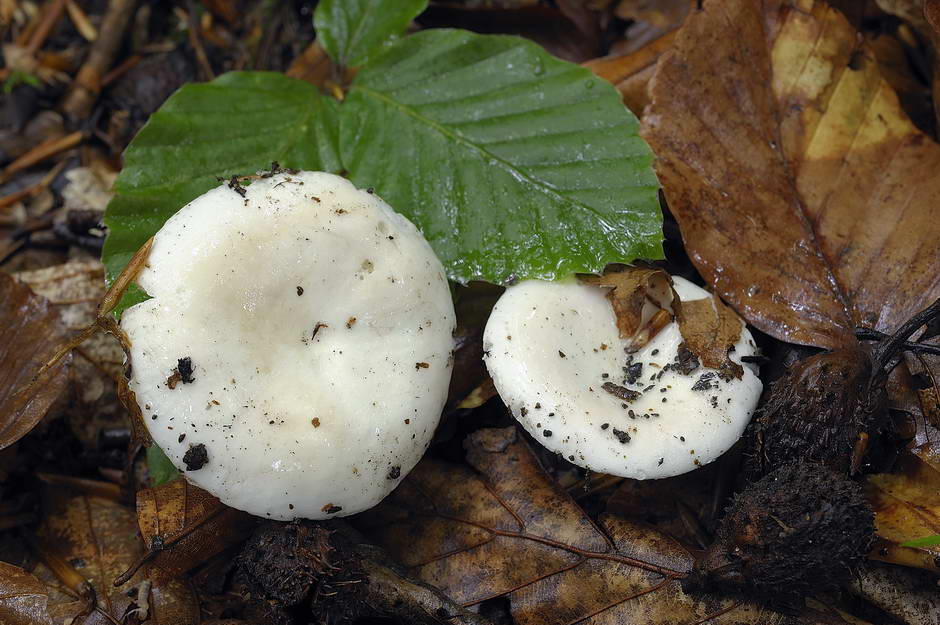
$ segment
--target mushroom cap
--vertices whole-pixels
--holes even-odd
[[[352,514],[373,506],[391,492],[423,455],[437,426],[449,385],[455,314],[443,266],[415,226],[370,192],[358,190],[344,178],[320,172],[280,173],[253,181],[241,193],[226,184],[207,192],[177,212],[155,236],[148,264],[136,281],[152,298],[125,311],[121,323],[130,340],[131,384],[152,437],[188,480],[236,508],[272,519],[323,518]]]
[[[677,322],[670,322],[648,344],[632,354],[632,365],[643,364],[637,380],[625,384],[626,342],[619,337],[614,311],[604,289],[570,280],[561,282],[525,281],[508,288],[495,305],[484,332],[484,360],[501,398],[524,428],[545,447],[586,469],[634,479],[662,478],[682,474],[716,459],[740,438],[760,397],[762,385],[752,365],[744,363],[742,379],[721,380],[716,371],[700,366],[688,376],[665,366],[673,362],[683,341]],[[677,276],[673,287],[682,302],[710,297],[710,293]],[[729,358],[734,362],[757,351],[751,335],[742,323],[741,336]],[[641,393],[640,397],[628,403],[602,388],[607,381]],[[714,373],[705,377],[708,389],[692,390],[703,374]]]

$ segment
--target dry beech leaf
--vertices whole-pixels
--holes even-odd
[[[115,380],[123,371],[124,354],[117,339],[105,332],[99,332],[74,350],[68,383],[70,424],[86,445],[95,446],[100,427],[124,424],[126,414],[117,397]],[[16,277],[55,305],[68,329],[76,333],[94,322],[98,303],[105,294],[104,267],[99,260],[74,260],[56,266],[17,273]]]
[[[686,347],[697,356],[705,367],[718,370],[722,376],[740,379],[743,375],[743,367],[729,359],[729,351],[739,340],[744,324],[735,312],[713,295],[705,299],[676,303],[676,319]]]
[[[890,331],[940,296],[940,274],[934,266],[940,251],[940,220],[936,220],[936,200],[940,195],[940,147],[907,120],[893,91],[879,73],[877,60],[842,14],[820,1],[806,0],[705,0],[703,10],[692,12],[678,33],[674,49],[662,57],[650,87],[652,100],[644,120],[644,135],[658,156],[657,168],[669,205],[679,224],[688,254],[707,282],[753,326],[785,341],[831,348],[852,342],[855,325]]]
[[[57,561],[88,582],[94,588],[98,608],[84,620],[76,620],[85,625],[104,625],[112,622],[105,613],[119,622],[135,600],[128,593],[133,594],[147,578],[141,571],[121,586],[113,586],[113,580],[143,555],[143,546],[138,536],[134,514],[131,509],[108,499],[68,493],[63,488],[48,488],[44,500],[46,517],[37,533],[39,546],[44,562]],[[199,623],[198,599],[190,586],[178,581],[167,583],[153,583],[148,596],[149,615],[148,625],[178,625]],[[47,587],[51,614],[55,623],[61,623],[86,611],[86,602],[67,589],[74,584],[64,579],[62,570],[55,572],[46,564],[38,564],[33,572]]]
[[[875,559],[895,564],[922,568],[940,574],[940,545],[921,547],[902,547],[901,543],[940,534],[940,443],[933,442],[917,447],[904,455],[899,464],[900,471],[896,473],[871,475],[867,477],[866,492],[875,512],[876,531],[879,539],[869,556]]]
[[[44,584],[33,575],[20,568],[4,562],[0,562],[0,624],[7,625],[52,625],[53,622],[48,610],[48,590]]]
[[[150,562],[155,580],[172,579],[204,563],[211,557],[241,542],[250,535],[257,522],[256,517],[224,505],[214,496],[180,478],[153,488],[140,490],[137,494],[137,519],[143,541],[154,554]]]
[[[669,275],[663,270],[654,268],[631,266],[599,276],[589,275],[580,276],[579,280],[584,283],[602,287],[609,288],[607,296],[614,310],[620,337],[627,341],[629,349],[640,349],[673,319],[673,303],[676,299]]]
[[[26,435],[43,417],[64,388],[67,381],[69,357],[54,367],[49,369],[30,387],[32,379],[68,337],[66,327],[57,311],[45,298],[35,295],[28,287],[7,274],[0,272],[0,449],[7,447]]]
[[[645,526],[605,514],[597,526],[542,470],[532,452],[514,428],[478,430],[465,441],[468,462],[477,472],[426,457],[393,494],[369,514],[359,518],[360,527],[420,579],[435,585],[459,603],[470,607],[490,598],[508,595],[515,624],[522,625],[559,625],[587,621],[594,624],[636,625],[693,623],[761,625],[786,621],[781,614],[746,603],[710,595],[684,595],[678,580],[691,566],[691,555],[673,540]]]

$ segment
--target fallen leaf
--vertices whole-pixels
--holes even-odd
[[[70,401],[67,408],[73,429],[88,447],[95,446],[102,426],[125,425],[126,413],[117,398],[115,379],[122,374],[124,354],[119,342],[110,334],[100,331],[74,350],[72,363],[68,376],[67,390]],[[95,322],[98,303],[105,294],[104,267],[99,260],[75,260],[60,265],[17,273],[16,277],[30,287],[35,293],[44,297],[57,309],[65,325],[71,332],[76,333]]]
[[[620,337],[626,340],[630,349],[638,349],[644,346],[664,327],[673,320],[673,304],[675,297],[670,277],[666,272],[660,269],[638,266],[629,266],[617,271],[610,271],[600,276],[586,275],[579,278],[582,283],[608,288],[607,297],[613,307]]]
[[[935,625],[940,622],[940,602],[934,577],[917,571],[895,567],[866,567],[859,571],[850,585],[851,592],[861,597],[905,625]]]
[[[743,367],[729,358],[729,352],[740,339],[744,324],[734,311],[713,295],[705,299],[676,303],[676,319],[685,344],[690,351],[694,353],[705,367],[712,369],[719,370],[722,377],[740,379],[743,375]]]
[[[670,207],[679,224],[688,254],[707,282],[751,324],[780,340],[829,348],[851,343],[856,325],[890,331],[940,296],[940,274],[934,266],[940,251],[940,222],[936,218],[936,198],[940,196],[940,147],[905,118],[894,92],[880,75],[877,60],[843,15],[824,3],[805,0],[757,2],[705,0],[703,10],[692,12],[678,33],[674,49],[661,58],[651,86],[652,102],[644,119],[644,135],[658,156],[657,169]]]
[[[4,625],[52,625],[53,622],[48,610],[48,591],[44,584],[33,575],[20,568],[4,562],[0,562],[0,622]]]
[[[879,539],[869,556],[874,559],[897,564],[925,569],[940,574],[940,545],[928,545],[917,547],[900,546],[904,543],[940,533],[940,443],[934,442],[920,446],[903,455],[899,462],[899,471],[895,473],[869,475],[866,484],[866,493],[875,512],[876,531]]]
[[[514,428],[478,430],[465,441],[469,463],[478,473],[426,457],[380,506],[358,520],[364,532],[385,548],[417,577],[440,588],[460,604],[471,607],[493,597],[508,596],[514,621],[520,625],[557,625],[588,621],[599,624],[732,623],[780,623],[784,616],[751,604],[711,595],[684,595],[678,582],[693,564],[690,554],[671,539],[646,526],[605,514],[597,525],[540,468],[531,450]]]
[[[69,357],[64,358],[58,365],[45,371],[35,382],[31,383],[42,367],[68,338],[66,328],[58,312],[45,298],[36,295],[26,286],[8,274],[0,273],[0,449],[7,447],[26,435],[43,417],[64,388],[67,380]]]
[[[44,493],[45,519],[37,532],[39,549],[44,563],[37,565],[32,573],[47,586],[51,614],[55,623],[61,623],[86,611],[86,602],[70,588],[71,582],[61,579],[62,571],[54,572],[49,563],[55,563],[90,583],[97,600],[97,608],[82,622],[86,625],[102,625],[120,622],[126,611],[133,608],[135,591],[139,594],[142,582],[149,581],[141,571],[119,587],[111,582],[143,555],[143,547],[137,533],[133,511],[113,501],[98,497],[72,494],[60,488],[51,487]],[[154,583],[149,592],[149,625],[194,625],[199,622],[199,607],[194,591],[186,583],[174,581],[166,583]]]
[[[137,491],[137,519],[143,541],[153,555],[150,564],[154,570],[154,579],[164,580],[173,579],[203,563],[211,557],[240,543],[250,535],[258,520],[253,516],[222,504],[216,497],[180,478],[156,487]]]
[[[639,49],[626,54],[611,55],[590,60],[582,64],[600,77],[612,83],[623,97],[624,103],[636,116],[641,116],[645,107],[649,102],[648,84],[654,73],[658,59],[671,48],[675,37],[675,31],[673,30],[655,39]]]

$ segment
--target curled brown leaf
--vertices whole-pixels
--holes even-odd
[[[608,288],[607,297],[613,307],[619,332],[621,338],[626,340],[630,349],[638,349],[644,346],[664,327],[673,320],[673,303],[676,299],[669,275],[661,269],[638,266],[630,266],[614,271],[609,271],[602,276],[587,275],[579,277],[582,283]]]

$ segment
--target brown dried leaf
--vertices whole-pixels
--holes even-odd
[[[604,275],[599,276],[589,275],[580,276],[580,282],[610,289],[607,294],[615,313],[620,337],[627,340],[631,349],[638,349],[645,345],[664,327],[673,319],[673,304],[676,298],[669,275],[661,269],[637,266],[629,266],[617,271],[609,271]]]
[[[85,445],[94,446],[101,427],[125,424],[126,413],[118,400],[115,381],[122,373],[124,354],[117,339],[105,332],[98,332],[73,351],[73,360],[68,378],[68,413],[71,417],[70,423]],[[76,333],[95,322],[98,303],[105,294],[104,269],[99,260],[75,260],[47,268],[17,273],[16,277],[56,306],[67,328]]]
[[[48,590],[44,584],[33,575],[20,568],[4,562],[0,562],[0,622],[4,625],[52,625],[53,622],[48,610]]]
[[[875,512],[876,529],[879,539],[870,554],[871,558],[891,563],[921,568],[940,574],[940,546],[914,547],[902,547],[900,543],[940,534],[940,442],[922,445],[905,454],[899,464],[901,471],[897,473],[869,475],[867,479],[866,492]]]
[[[248,537],[256,525],[257,519],[251,515],[224,505],[215,497],[180,478],[153,488],[140,490],[137,494],[137,520],[144,543],[154,554],[151,563],[155,579],[173,579],[203,563],[213,556],[241,542]]]
[[[586,61],[583,65],[600,77],[612,83],[622,95],[624,103],[635,115],[641,116],[645,107],[650,102],[647,88],[655,70],[658,59],[672,47],[676,31],[673,30],[655,39],[639,49],[626,54],[612,55]]]
[[[743,366],[730,360],[728,353],[740,338],[743,327],[743,322],[734,311],[713,295],[709,298],[684,302],[676,302],[676,319],[686,347],[695,354],[703,365],[708,368],[719,370],[722,376],[740,379],[743,375]]]
[[[83,495],[74,496],[58,488],[50,488],[45,499],[47,515],[38,532],[39,546],[44,562],[54,561],[63,565],[91,584],[97,598],[97,608],[82,622],[88,625],[114,624],[105,613],[119,622],[134,600],[129,594],[148,578],[141,571],[119,587],[111,583],[115,578],[143,555],[143,547],[137,533],[133,511],[111,500]],[[199,622],[199,607],[194,591],[186,584],[175,582],[154,583],[149,594],[150,619],[148,625],[176,625]],[[46,564],[38,564],[33,572],[46,585],[52,618],[57,624],[86,610],[86,602],[74,594],[72,581],[61,579],[62,571],[55,572]]]
[[[30,386],[34,377],[57,350],[58,346],[67,340],[67,330],[57,310],[44,298],[35,294],[26,286],[7,274],[0,272],[0,450],[11,445],[30,431],[43,417],[66,385],[69,360],[68,356],[56,366],[47,370]]]
[[[652,102],[644,119],[644,134],[658,156],[657,170],[692,261],[715,290],[754,326],[782,340],[830,348],[852,343],[854,326],[867,326],[889,331],[940,296],[940,275],[935,266],[940,250],[940,222],[936,218],[936,198],[940,196],[940,147],[910,123],[880,71],[872,53],[843,16],[823,2],[800,0],[763,2],[706,0],[703,10],[692,12],[679,32],[674,49],[661,59],[651,87]]]
[[[459,603],[471,606],[493,597],[508,596],[514,621],[520,625],[561,625],[589,620],[594,624],[731,623],[769,624],[781,622],[782,615],[748,604],[709,595],[687,596],[677,582],[691,568],[691,555],[675,542],[648,527],[607,515],[598,526],[541,470],[533,453],[514,428],[480,430],[467,439],[468,462],[480,474],[426,457],[393,494],[371,513],[359,519],[364,531],[407,567],[417,577],[440,588]]]

